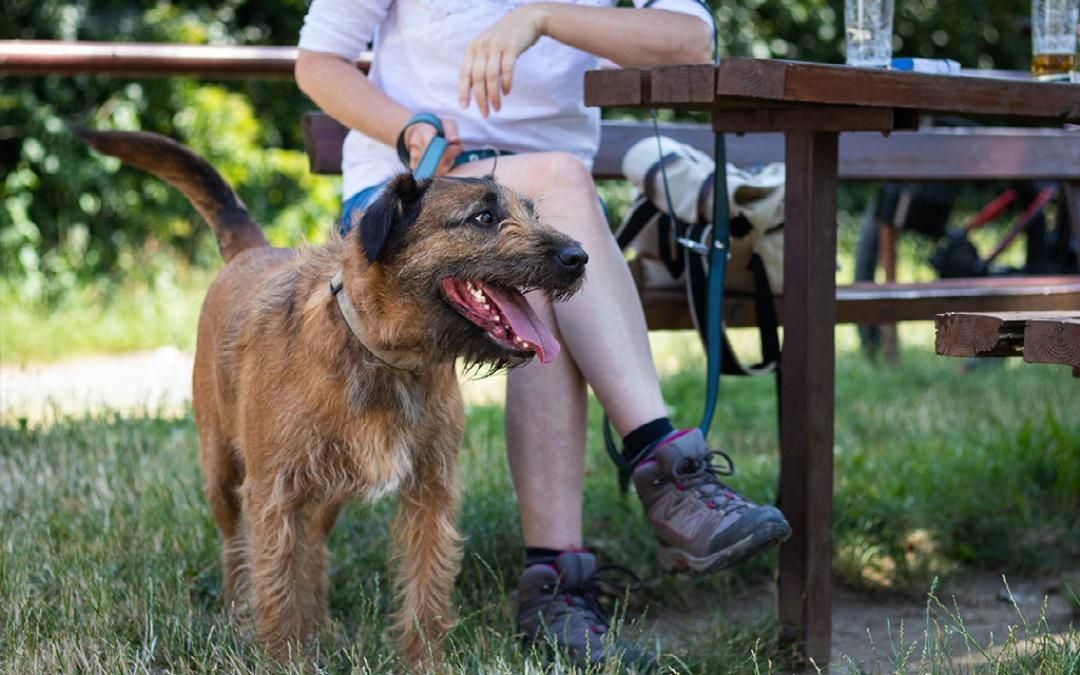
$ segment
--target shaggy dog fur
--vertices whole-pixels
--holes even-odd
[[[439,662],[439,641],[453,623],[450,596],[460,559],[460,539],[454,524],[459,497],[455,466],[465,420],[454,368],[456,359],[497,367],[523,362],[536,354],[549,360],[559,348],[520,294],[535,289],[556,300],[568,297],[580,286],[587,256],[576,242],[537,221],[532,204],[491,180],[442,178],[417,182],[408,173],[395,178],[345,237],[302,250],[272,249],[236,194],[207,162],[174,141],[153,134],[81,131],[81,136],[97,149],[157,175],[182,191],[212,227],[226,265],[208,291],[199,321],[193,383],[193,398],[205,492],[223,541],[224,594],[228,605],[253,620],[258,642],[276,656],[288,656],[326,620],[326,541],[342,503],[399,492],[400,506],[392,531],[398,602],[394,626],[407,664],[424,667]],[[330,281],[340,274],[341,294],[360,320],[351,326]]]

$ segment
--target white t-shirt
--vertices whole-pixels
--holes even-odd
[[[501,110],[482,118],[474,101],[463,111],[457,101],[458,73],[468,42],[516,7],[526,3],[522,0],[313,0],[300,33],[299,47],[307,50],[331,53],[353,61],[373,42],[373,64],[368,78],[394,101],[415,112],[426,112],[456,120],[465,150],[490,147],[517,152],[558,150],[573,153],[590,167],[599,143],[599,110],[583,106],[583,73],[599,64],[595,56],[544,37],[519,57],[515,67],[511,94],[503,98]],[[403,170],[395,149],[353,130],[348,134],[343,149],[343,193],[346,198]],[[648,6],[694,15],[710,23],[709,12],[695,0],[658,0]],[[612,6],[615,0],[567,0],[581,5]],[[634,0],[635,6],[644,6],[647,0]]]

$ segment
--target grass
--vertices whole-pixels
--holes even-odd
[[[859,356],[852,327],[837,329],[834,571],[845,583],[877,592],[929,595],[924,626],[899,628],[886,644],[874,645],[886,662],[871,672],[968,672],[973,667],[951,657],[968,651],[984,673],[1080,673],[1080,637],[1075,630],[1055,634],[1039,617],[1017,617],[1017,629],[996,645],[979,644],[933,586],[975,569],[1009,570],[1010,575],[1075,569],[1080,541],[1080,388],[1065,368],[1004,362],[963,373],[961,361],[933,356],[931,328],[918,323],[902,327],[902,368],[876,367]],[[195,430],[189,415],[174,417],[151,410],[138,414],[105,413],[29,426],[15,418],[0,421],[0,672],[56,672],[280,672],[221,615],[217,538],[200,490]],[[729,620],[713,609],[775,573],[775,552],[707,580],[658,578],[653,538],[633,498],[620,495],[601,443],[593,404],[586,493],[587,542],[606,561],[627,565],[650,582],[630,603],[624,633],[659,645],[666,671],[684,673],[787,673],[795,663],[774,622]],[[513,613],[507,594],[519,572],[521,543],[505,457],[500,406],[472,405],[462,460],[465,499],[460,519],[467,550],[456,593],[461,621],[450,637],[450,666],[459,673],[541,673],[541,660],[520,650],[511,636]],[[194,321],[209,275],[195,271],[174,281],[160,278],[153,290],[129,283],[76,292],[56,306],[20,303],[17,291],[0,285],[0,362],[7,364],[170,345],[191,348]],[[312,648],[327,672],[401,672],[384,634],[390,601],[385,543],[393,503],[347,508],[333,534],[330,602],[335,632]],[[773,383],[765,379],[724,381],[712,442],[728,451],[739,464],[735,486],[757,501],[775,500],[777,445]],[[672,416],[680,426],[697,423],[702,398],[701,359],[691,334],[657,334],[654,346]],[[929,278],[920,242],[901,240],[901,278]],[[652,621],[664,608],[692,614],[676,635]],[[1071,576],[1062,584],[1080,614],[1080,582]],[[832,666],[836,672],[867,672],[843,657]],[[739,351],[754,342],[751,334],[735,331]],[[850,255],[837,276],[848,282]],[[925,647],[910,647],[916,634]]]
[[[17,288],[0,278],[0,364],[52,361],[93,354],[127,352],[171,345],[190,350],[194,348],[195,325],[203,297],[212,277],[210,272],[172,265],[170,274],[159,275],[152,283],[129,281],[122,283],[105,282],[86,286],[68,293],[51,305],[40,300],[25,301]]]
[[[5,672],[275,672],[279,671],[224,620],[219,602],[218,540],[200,491],[195,430],[189,415],[171,419],[148,412],[142,415],[105,414],[29,427],[7,419],[0,426],[0,609],[0,667]],[[1080,390],[1066,369],[1009,363],[961,374],[960,363],[932,355],[925,325],[904,330],[903,368],[874,367],[855,352],[853,330],[838,330],[835,523],[836,573],[853,585],[922,594],[934,580],[978,567],[1030,572],[1064,569],[1080,554],[1080,427]],[[648,620],[662,607],[694,609],[693,629],[660,641],[665,669],[682,673],[750,673],[790,671],[792,653],[781,644],[775,623],[728,621],[710,610],[745,585],[767,579],[776,567],[775,553],[704,581],[658,578],[653,538],[633,498],[620,496],[596,427],[589,437],[586,541],[607,561],[626,565],[650,581],[627,613],[647,619],[626,626],[624,632],[651,642],[665,633]],[[519,571],[521,544],[502,438],[502,410],[496,405],[471,406],[462,463],[465,499],[459,523],[468,540],[456,594],[461,621],[450,637],[449,657],[454,673],[540,673],[542,662],[519,649],[511,636],[512,606],[506,595]],[[332,536],[331,609],[336,633],[316,646],[318,663],[329,672],[401,672],[384,634],[389,599],[385,544],[392,500],[370,507],[354,505],[345,512]],[[738,462],[737,486],[757,501],[774,500],[777,465],[774,398],[770,380],[725,381],[713,439]],[[987,672],[1077,673],[1080,639],[1074,631],[1055,637],[1034,619],[1029,633],[987,650]],[[701,371],[691,335],[668,335],[656,340],[666,395],[677,423],[693,425],[700,414]],[[894,662],[926,672],[959,672],[948,656],[966,641],[961,619],[940,602],[927,610],[926,652],[908,654],[903,641],[881,646]]]

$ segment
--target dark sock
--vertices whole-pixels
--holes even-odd
[[[652,447],[659,441],[673,432],[674,428],[668,417],[662,417],[649,422],[635,429],[623,438],[623,447],[622,456],[630,465],[636,465],[650,456]]]
[[[554,565],[557,557],[565,551],[540,547],[526,547],[525,552],[525,568],[537,564],[545,564]]]

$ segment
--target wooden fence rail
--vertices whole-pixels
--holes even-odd
[[[292,77],[297,54],[296,47],[276,46],[227,46],[34,40],[0,40],[0,75],[11,76],[77,75],[82,74],[129,77],[154,77],[183,76],[274,79]],[[366,71],[370,65],[371,55],[365,52],[357,62],[359,68]]]

